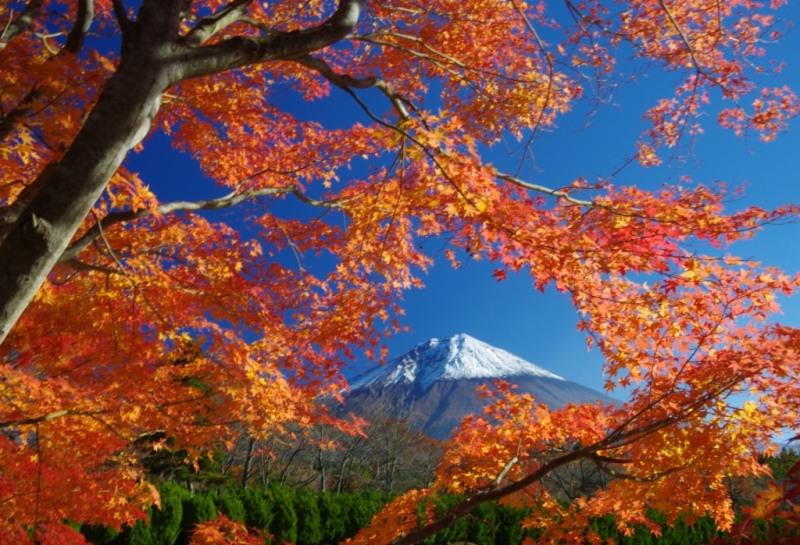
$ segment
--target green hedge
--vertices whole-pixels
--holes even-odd
[[[294,507],[293,494],[290,489],[283,487],[273,487],[270,491],[273,517],[269,528],[269,532],[274,538],[277,543],[294,543],[297,539],[297,515]]]
[[[148,512],[148,520],[140,521],[118,533],[102,527],[83,525],[80,530],[89,542],[96,545],[186,545],[196,524],[215,519],[219,511],[231,519],[243,522],[249,527],[262,530],[274,537],[274,543],[294,543],[302,545],[335,544],[351,537],[368,524],[374,515],[381,510],[390,498],[377,493],[351,494],[314,493],[305,489],[292,490],[286,487],[276,486],[265,489],[227,490],[191,494],[178,485],[167,483],[157,486],[162,496],[160,509],[153,507]]]
[[[245,511],[245,522],[248,527],[268,531],[273,517],[273,513],[269,495],[266,490],[249,488],[239,492],[240,498]]]
[[[273,544],[292,543],[299,545],[337,544],[354,535],[369,523],[392,497],[375,493],[351,494],[315,493],[305,489],[293,490],[287,487],[273,486],[265,489],[227,490],[191,494],[176,484],[166,483],[158,486],[161,496],[161,508],[153,507],[148,512],[149,518],[118,533],[99,527],[82,526],[81,531],[89,542],[98,545],[185,545],[189,540],[195,524],[215,519],[219,510],[230,518],[274,536]],[[464,540],[479,545],[518,545],[527,536],[537,538],[537,530],[522,530],[520,523],[530,511],[492,503],[477,506],[470,516],[438,534],[423,541],[423,545],[443,545]],[[648,516],[663,527],[663,535],[656,539],[644,526],[638,527],[632,536],[624,536],[617,530],[615,518],[610,515],[592,520],[591,528],[604,540],[612,539],[620,545],[695,545],[709,542],[718,534],[711,518],[698,518],[691,528],[681,520],[673,527],[668,527],[663,516],[653,511]],[[443,513],[462,498],[446,496],[434,502],[434,515]],[[420,505],[419,514],[425,513],[424,506]]]
[[[211,494],[197,494],[186,499],[182,502],[183,512],[183,517],[181,523],[181,531],[176,542],[180,545],[185,545],[189,542],[192,531],[196,524],[205,522],[217,519],[217,508],[215,503]]]

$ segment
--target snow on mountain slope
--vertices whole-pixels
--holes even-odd
[[[601,393],[553,374],[506,351],[489,345],[463,333],[446,339],[433,339],[417,346],[403,356],[391,360],[386,367],[378,367],[350,381],[350,391],[345,393],[343,410],[368,419],[373,415],[382,414],[407,420],[412,428],[419,429],[432,438],[445,439],[458,427],[465,415],[482,413],[485,402],[474,395],[475,389],[497,378],[505,380],[554,410],[567,404],[595,403],[616,404],[615,400]]]
[[[506,378],[518,376],[534,376],[560,380],[565,379],[522,359],[504,350],[494,347],[465,334],[458,334],[449,338],[441,339],[433,339],[417,346],[404,355],[389,362],[386,367],[374,369],[355,378],[350,384],[351,392],[368,386],[407,383],[414,383],[423,391],[427,391],[435,382],[487,378]]]

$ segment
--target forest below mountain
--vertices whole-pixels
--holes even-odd
[[[94,545],[184,545],[215,542],[218,527],[231,532],[224,538],[236,540],[234,522],[245,524],[249,532],[240,542],[310,545],[331,545],[344,542],[369,524],[393,498],[409,490],[429,486],[442,454],[442,442],[432,440],[409,427],[406,421],[380,416],[371,422],[365,435],[349,436],[332,427],[316,426],[305,430],[295,429],[262,442],[243,435],[238,442],[193,466],[185,463],[185,452],[166,449],[146,451],[144,459],[161,498],[160,505],[149,508],[145,519],[118,532],[107,527],[73,524]],[[527,536],[535,540],[542,530],[524,527],[523,520],[530,515],[530,508],[507,502],[491,502],[480,505],[456,524],[420,542],[424,545],[444,545],[464,542],[476,545],[519,545]],[[591,528],[601,539],[623,545],[699,545],[727,539],[710,516],[682,517],[672,522],[656,510],[649,510],[650,527],[638,525],[630,536],[622,532],[614,515],[593,518]],[[551,495],[566,505],[609,485],[609,476],[584,460],[554,471],[546,483]],[[761,459],[772,471],[772,477],[730,478],[727,483],[731,500],[738,514],[753,507],[758,493],[766,489],[770,482],[781,483],[800,459],[798,451],[786,448],[776,456]],[[421,501],[417,509],[421,520],[439,517],[464,498],[447,493],[430,502]],[[781,524],[771,526],[759,521],[753,542],[771,543],[782,537],[793,537],[795,532],[783,532]],[[206,525],[215,520],[218,526]]]

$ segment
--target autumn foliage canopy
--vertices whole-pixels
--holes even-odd
[[[466,421],[447,449],[433,488],[402,495],[355,540],[360,543],[411,543],[494,499],[536,507],[525,524],[542,528],[548,540],[585,538],[590,517],[615,512],[623,529],[644,522],[648,507],[674,517],[710,513],[723,529],[734,523],[725,478],[765,473],[755,454],[781,429],[798,429],[800,333],[775,321],[776,296],[796,291],[800,280],[729,254],[726,248],[767,223],[795,218],[798,207],[726,209],[727,189],[686,181],[654,191],[587,176],[550,187],[491,165],[484,158],[503,137],[513,139],[523,160],[577,101],[603,101],[599,88],[629,80],[643,69],[668,72],[676,84],[646,110],[640,141],[620,144],[620,154],[648,167],[677,152],[714,120],[734,132],[774,139],[798,111],[798,97],[769,78],[768,43],[780,37],[781,0],[766,5],[746,0],[525,2],[521,0],[321,0],[261,2],[250,0],[5,0],[0,12],[0,542],[82,543],[69,521],[118,527],[136,521],[158,497],[141,468],[142,446],[185,449],[190,459],[231,442],[238,433],[267,434],[291,423],[329,422],[356,433],[355,425],[337,421],[315,402],[342,390],[341,367],[356,357],[386,358],[381,340],[402,328],[400,295],[416,287],[433,260],[420,241],[441,239],[450,262],[481,257],[496,262],[496,277],[523,270],[536,288],[554,287],[571,300],[589,341],[603,353],[609,386],[625,386],[629,401],[616,407],[573,406],[553,411],[501,385],[487,413]],[[125,159],[165,139],[149,140],[156,131],[193,158],[220,189],[217,197],[201,199],[179,181],[141,179]],[[549,471],[585,459],[614,475],[608,488],[567,506],[551,498],[540,482]],[[336,129],[298,115],[303,101],[329,104],[347,100],[359,107],[361,117]],[[418,506],[444,490],[467,498],[438,522],[419,517]],[[170,184],[187,190],[179,201],[163,200],[150,188]],[[204,526],[197,535],[246,535],[240,527]],[[238,208],[237,222],[218,222],[205,211]],[[755,516],[773,516],[780,502],[761,501]],[[751,401],[730,401],[740,391]]]

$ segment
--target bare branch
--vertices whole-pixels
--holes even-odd
[[[499,172],[494,173],[497,178],[527,189],[547,194],[580,206],[595,207],[599,205],[595,202],[578,199],[571,196],[566,192],[562,190],[557,190],[536,184],[532,184],[524,181],[512,175]]]
[[[190,46],[200,46],[214,35],[230,25],[238,21],[243,20],[247,9],[254,0],[234,0],[225,7],[213,15],[201,19],[189,33],[184,38],[185,43]]]
[[[674,467],[645,476],[638,476],[626,473],[615,471],[607,467],[607,464],[632,463],[628,460],[618,460],[593,454],[587,457],[594,462],[600,471],[612,477],[642,483],[648,483],[653,482],[676,472],[687,468],[688,464]]]
[[[228,208],[249,200],[264,196],[286,194],[292,194],[300,200],[309,205],[332,208],[336,208],[341,206],[342,201],[323,201],[310,198],[304,195],[295,185],[285,187],[260,189],[238,192],[233,192],[220,198],[197,201],[176,201],[159,205],[155,210],[160,216],[180,211],[218,210]],[[102,234],[104,230],[116,224],[126,222],[153,215],[153,211],[149,209],[138,209],[110,213],[92,227],[82,236],[68,247],[59,258],[58,263],[65,263],[73,265],[72,260]]]
[[[413,43],[429,52],[436,57],[462,69],[478,71],[458,59],[439,50],[430,45],[422,37],[391,31],[381,31],[363,35],[353,36],[353,38],[378,45],[394,48],[427,60],[435,60],[432,56],[411,48],[403,46],[398,43],[374,38],[391,37]]]
[[[471,73],[481,76],[487,76],[511,82],[524,83],[537,83],[539,79],[534,79],[523,77],[516,77],[509,74],[470,65],[433,47],[420,37],[396,32],[381,31],[365,34],[348,36],[352,39],[394,49],[428,62],[467,84],[477,93],[483,94],[482,90],[474,85],[464,74]],[[383,37],[390,37],[413,43],[414,47],[405,46],[396,41],[379,39]],[[422,50],[430,52],[426,53]]]
[[[491,488],[495,488],[499,486],[510,470],[519,462],[519,458],[515,455],[504,467],[502,470],[492,482]]]
[[[77,271],[87,271],[100,272],[106,274],[114,274],[112,275],[120,274],[120,271],[100,266],[89,264],[83,262],[73,258],[65,262],[69,267]]]
[[[546,94],[544,100],[544,106],[540,108],[537,119],[532,131],[525,144],[524,149],[525,153],[528,153],[535,137],[541,127],[544,116],[551,99],[553,92],[553,82],[555,71],[552,58],[548,53],[543,42],[535,28],[521,7],[513,0],[510,1],[528,30],[533,37],[536,44],[547,64],[547,74],[548,82]],[[522,166],[520,163],[520,170]]]
[[[92,213],[95,217],[99,233],[107,252],[119,269],[119,271],[131,284],[133,288],[139,295],[150,310],[165,326],[169,327],[173,326],[170,322],[149,299],[146,293],[142,289],[136,279],[128,273],[121,260],[117,257],[104,233],[101,223],[97,217],[93,210]]]
[[[365,89],[374,87],[378,89],[389,98],[401,119],[405,120],[410,118],[406,105],[411,105],[408,100],[393,91],[386,81],[381,78],[374,76],[363,78],[357,78],[344,74],[337,74],[323,59],[307,55],[294,60],[300,64],[316,71],[336,86],[344,89],[349,88]]]
[[[236,193],[235,192],[219,198],[199,201],[178,201],[162,204],[156,208],[157,213],[163,215],[179,211],[218,210],[233,206],[247,199],[254,198],[260,196],[293,192],[295,187],[287,188],[273,188]],[[58,263],[63,263],[72,259],[91,244],[95,240],[101,236],[102,231],[116,224],[131,221],[154,214],[150,209],[138,209],[111,213],[106,216],[66,249],[59,258]]]
[[[702,72],[701,66],[696,57],[695,52],[683,30],[674,17],[672,13],[662,0],[659,0],[659,4],[666,14],[671,24],[680,37],[685,46],[695,68],[698,73]]]
[[[359,197],[354,197],[346,199],[326,201],[314,199],[308,197],[297,189],[296,187],[292,186],[291,194],[303,202],[312,206],[331,208],[341,208],[344,203],[354,200]]]

